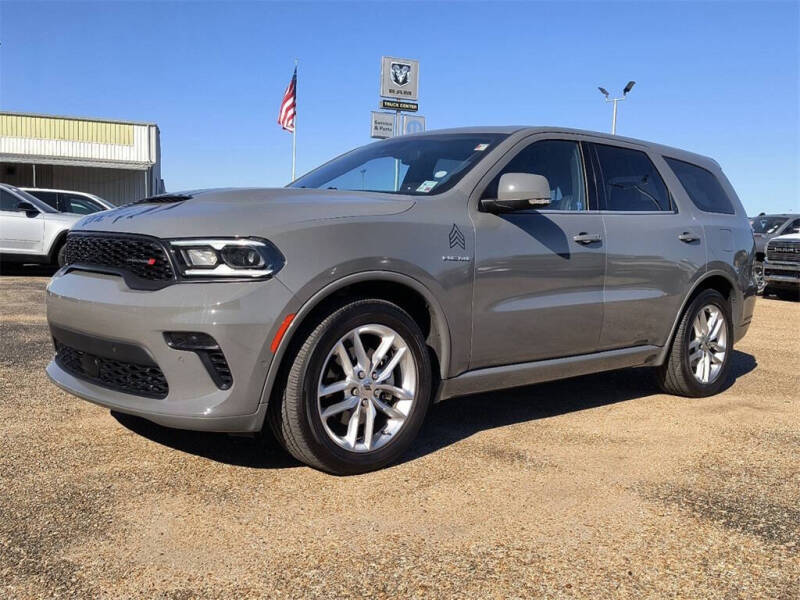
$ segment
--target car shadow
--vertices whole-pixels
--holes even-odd
[[[421,457],[485,430],[552,417],[644,398],[662,393],[655,380],[652,368],[633,368],[588,375],[535,385],[467,396],[443,402],[433,406],[414,445],[404,457],[403,462]],[[724,386],[723,391],[732,386],[736,379],[754,370],[757,365],[755,356],[735,350],[731,357],[731,376]]]
[[[43,277],[52,277],[59,267],[50,265],[27,264],[4,263],[0,265],[0,276]]]
[[[661,392],[655,382],[650,368],[636,368],[583,376],[547,383],[462,397],[437,404],[432,407],[420,433],[409,451],[401,458],[400,463],[411,461],[432,453],[482,431],[644,398]],[[241,437],[220,433],[197,432],[166,428],[141,418],[111,411],[112,416],[123,426],[139,435],[161,445],[218,462],[241,467],[278,469],[303,466],[284,451],[268,433],[251,437]],[[740,377],[754,370],[757,365],[755,356],[735,350],[732,356],[731,375],[724,389],[728,388]]]

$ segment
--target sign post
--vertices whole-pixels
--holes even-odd
[[[371,124],[371,137],[381,139],[425,130],[425,117],[417,115],[404,115],[403,112],[418,112],[419,84],[419,61],[411,59],[398,58],[383,56],[381,60],[380,89],[380,108],[393,110],[395,114],[372,111]],[[395,169],[394,190],[399,191],[400,160],[395,158]]]

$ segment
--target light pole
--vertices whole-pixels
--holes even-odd
[[[605,102],[613,102],[612,127],[611,131],[612,135],[616,134],[617,107],[617,103],[624,100],[635,84],[635,81],[629,81],[623,91],[622,97],[610,98],[609,92],[602,87],[598,87],[599,91],[605,96]]]

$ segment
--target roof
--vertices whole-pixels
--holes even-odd
[[[564,127],[544,126],[482,126],[480,127],[470,127],[433,130],[411,135],[423,136],[430,134],[484,134],[491,133],[512,134],[561,133],[590,136],[603,139],[614,143],[623,142],[642,146],[667,156],[699,163],[709,163],[718,166],[718,164],[713,158],[685,150],[639,139],[588,130],[583,130]]]
[[[158,127],[156,123],[114,119],[108,119],[92,117],[84,117],[46,114],[25,112],[5,111],[0,111],[0,115],[20,116],[72,120],[93,122],[112,123],[129,125],[150,126]]]

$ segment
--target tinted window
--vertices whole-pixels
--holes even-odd
[[[29,191],[27,192],[44,202],[49,206],[58,210],[58,196],[57,192],[33,191]]]
[[[701,167],[682,161],[665,157],[666,161],[681,183],[693,203],[702,211],[709,212],[731,214],[735,213],[733,206],[718,180],[712,173]]]
[[[596,151],[603,182],[603,188],[605,200],[605,209],[615,211],[671,211],[671,206],[669,192],[663,180],[645,152],[619,147],[595,144]]]
[[[15,211],[18,209],[16,207],[20,200],[6,190],[0,189],[0,210],[5,211]]]
[[[581,155],[578,143],[570,141],[554,140],[546,140],[531,144],[518,153],[501,171],[487,187],[483,194],[483,198],[496,198],[500,177],[506,173],[524,173],[541,175],[547,178],[551,192],[551,203],[546,209],[579,211],[587,209],[586,194]]]
[[[796,219],[793,223],[789,225],[783,233],[784,234],[796,233],[800,233],[800,219]]]
[[[786,217],[775,217],[761,216],[759,217],[755,217],[752,221],[752,228],[754,233],[765,234],[775,234],[786,221]]]
[[[90,214],[104,209],[101,205],[90,199],[82,196],[67,194],[61,194],[61,211],[66,212],[80,214]]]

